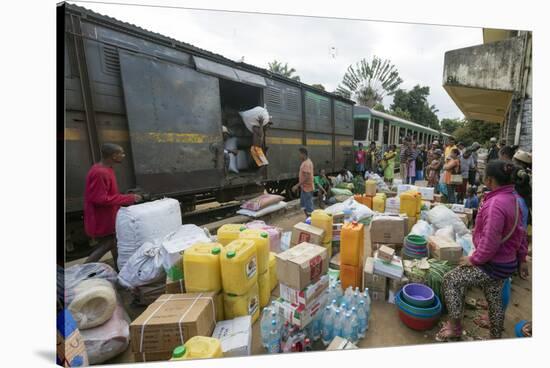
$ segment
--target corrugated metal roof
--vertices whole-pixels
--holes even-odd
[[[313,92],[323,95],[327,95],[339,100],[344,101],[353,105],[355,102],[344,97],[325,91],[315,88],[309,85],[286,77],[263,68],[242,62],[236,62],[223,56],[201,48],[143,28],[133,24],[121,21],[115,18],[105,15],[97,13],[89,9],[73,4],[62,2],[57,6],[65,6],[68,12],[78,15],[85,15],[88,21],[93,21],[108,26],[114,27],[126,32],[149,38],[173,48],[180,48],[188,52],[212,59],[223,64],[239,69],[250,71],[261,74],[269,78],[282,80],[287,83],[296,85],[302,87],[306,87]]]

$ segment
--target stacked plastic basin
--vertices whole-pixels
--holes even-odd
[[[412,234],[406,237],[404,243],[403,251],[404,255],[408,258],[417,259],[428,257],[428,249],[426,237],[418,235]]]
[[[396,295],[395,303],[398,308],[399,317],[404,324],[410,328],[419,331],[431,330],[439,321],[442,311],[442,304],[431,288],[425,285],[416,283],[406,284]]]

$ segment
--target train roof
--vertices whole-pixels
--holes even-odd
[[[355,109],[353,113],[354,117],[363,115],[367,116],[374,116],[390,120],[396,121],[405,125],[413,127],[436,134],[441,134],[444,136],[450,136],[450,135],[425,126],[419,124],[402,118],[394,115],[378,111],[370,108],[366,106],[356,105],[352,108]]]
[[[66,11],[80,16],[84,15],[87,20],[137,36],[145,37],[169,47],[182,50],[229,66],[234,68],[243,70],[262,75],[269,78],[276,79],[300,87],[304,87],[313,92],[355,105],[355,102],[342,96],[313,87],[311,85],[294,80],[260,67],[242,62],[236,62],[221,55],[163,35],[143,28],[133,24],[121,21],[115,18],[97,13],[89,9],[62,1],[58,6],[65,6]]]

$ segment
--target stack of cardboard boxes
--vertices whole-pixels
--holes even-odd
[[[313,244],[304,242],[297,245],[284,252],[277,254],[277,272],[280,285],[280,297],[275,300],[275,305],[281,315],[290,323],[300,328],[304,328],[308,325],[327,302],[326,290],[329,284],[328,269],[329,260],[326,248]]]

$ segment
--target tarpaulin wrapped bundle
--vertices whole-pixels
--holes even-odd
[[[118,254],[118,267],[121,271],[128,260],[144,243],[157,241],[162,239],[169,234],[176,231],[182,226],[181,209],[178,201],[170,198],[166,198],[158,200],[121,208],[117,213],[116,222],[116,230]]]
[[[74,289],[74,297],[68,308],[77,324],[79,329],[82,330],[99,326],[111,318],[115,309],[117,303],[115,290],[112,284],[108,280],[94,278],[81,281]]]
[[[111,318],[102,325],[89,329],[81,330],[80,332],[87,351],[90,364],[99,364],[111,359],[125,351],[129,344],[129,325],[131,321],[123,307],[119,302],[116,307]]]
[[[263,194],[255,198],[247,201],[241,205],[241,208],[253,211],[258,211],[269,206],[276,204],[282,201],[284,198],[283,196],[270,194]]]
[[[112,267],[104,263],[99,262],[95,263],[86,263],[72,266],[63,270],[62,268],[58,269],[58,285],[63,289],[64,287],[64,300],[66,305],[69,305],[73,300],[76,286],[85,280],[92,279],[103,279],[108,281],[115,285],[118,276]]]
[[[354,200],[354,198],[349,198],[343,202],[335,204],[326,208],[324,211],[329,214],[334,215],[340,213],[345,212],[345,210],[350,210],[355,220],[361,222],[369,219],[375,214],[372,210],[366,206]]]

